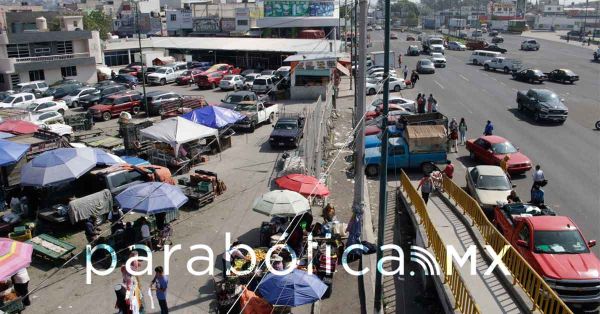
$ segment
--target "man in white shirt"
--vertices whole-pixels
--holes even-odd
[[[153,250],[152,246],[151,235],[149,226],[145,217],[143,217],[141,221],[141,226],[140,230],[142,238],[142,244],[144,244],[150,248],[150,250]]]
[[[21,268],[16,274],[12,276],[12,280],[14,285],[14,288],[18,297],[24,297],[22,301],[24,306],[29,306],[31,303],[28,294],[28,284],[30,280],[28,273],[26,268]]]
[[[546,181],[545,180],[544,174],[542,170],[540,165],[536,165],[535,169],[533,173],[533,182],[532,189],[536,184],[539,186],[543,186],[546,184],[542,182]]]

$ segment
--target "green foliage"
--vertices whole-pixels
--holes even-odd
[[[407,18],[415,17],[419,18],[418,17],[420,14],[419,10],[416,4],[412,2],[405,0],[401,0],[403,1],[396,2],[392,4],[391,5],[391,13],[392,17],[409,17]]]
[[[90,31],[96,30],[99,32],[101,39],[105,40],[108,36],[107,34],[112,31],[112,18],[100,11],[96,10],[93,10],[86,13],[83,18],[84,29]]]
[[[49,31],[60,31],[60,21],[59,17],[56,16],[46,23]]]

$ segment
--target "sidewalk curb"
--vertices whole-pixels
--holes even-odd
[[[369,267],[369,272],[363,276],[362,275],[365,294],[365,300],[364,298],[366,313],[370,314],[374,312],[374,296],[375,284],[376,258],[376,254],[371,254],[369,255],[361,255],[362,260],[361,263],[365,268]],[[371,209],[366,175],[360,174],[364,176],[364,193],[363,197],[364,201],[364,208],[362,232],[364,240],[371,243],[376,243],[376,239],[374,233],[374,228],[371,215]]]

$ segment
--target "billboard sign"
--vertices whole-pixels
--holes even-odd
[[[264,1],[264,17],[299,17],[304,16],[327,17],[333,17],[335,8],[334,2],[330,1]]]

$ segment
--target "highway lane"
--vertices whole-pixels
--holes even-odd
[[[595,121],[599,118],[598,64],[590,63],[592,50],[549,41],[541,40],[542,48],[535,52],[516,51],[523,37],[506,35],[504,45],[509,51],[508,56],[513,56],[522,60],[524,64],[540,68],[545,71],[560,67],[569,67],[581,76],[581,81],[572,86],[549,82],[542,84],[542,88],[552,89],[565,98],[570,110],[570,117],[564,125],[546,124],[535,124],[531,118],[516,111],[516,91],[540,86],[514,81],[509,75],[485,71],[480,67],[467,64],[469,52],[447,51],[448,68],[437,70],[435,75],[422,75],[416,89],[403,92],[413,98],[419,92],[433,93],[440,103],[440,111],[451,117],[465,117],[469,127],[469,137],[479,136],[482,132],[485,121],[489,119],[494,122],[497,134],[508,138],[536,163],[541,164],[550,183],[546,188],[546,202],[562,214],[569,215],[582,229],[587,239],[596,238],[600,235],[598,225],[600,221],[598,183],[600,165],[597,155],[600,150],[599,134],[591,129]],[[531,184],[531,173],[513,178],[519,196],[528,201]],[[458,153],[449,157],[465,167],[473,164],[462,146]],[[409,42],[404,42],[405,34],[400,34],[400,40],[392,41],[392,50],[405,52]],[[372,50],[382,50],[381,34],[370,32],[373,43]],[[414,69],[418,57],[403,56],[403,61],[410,69]],[[464,185],[464,168],[457,167],[456,181]],[[560,62],[569,55],[567,66]]]

